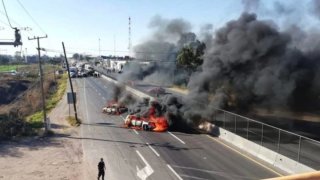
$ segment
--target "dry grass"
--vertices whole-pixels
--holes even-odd
[[[46,111],[49,112],[54,108],[61,99],[64,94],[66,90],[67,84],[67,76],[65,73],[64,75],[59,77],[59,78],[56,83],[52,78],[51,81],[46,81],[44,84],[44,90],[46,93]],[[34,124],[35,128],[38,128],[39,123],[42,123],[43,119],[42,115],[43,115],[42,111],[41,110],[37,112],[26,117],[26,119],[29,123]],[[33,105],[35,105],[39,106],[35,108],[35,109],[39,110],[41,103],[41,97],[39,97],[35,99],[31,99],[30,103],[34,100],[39,103]],[[32,98],[35,96],[29,96]]]
[[[40,78],[37,76],[33,80],[33,86],[29,87],[29,89],[20,94],[18,98],[14,101],[9,104],[0,106],[0,114],[4,115],[4,117],[8,117],[9,113],[16,115],[14,118],[6,118],[6,120],[13,120],[13,121],[25,119],[28,126],[34,129],[38,129],[43,127],[43,114],[41,110],[42,106],[41,92],[40,85],[39,81],[36,81]],[[51,67],[46,67],[44,73],[44,91],[46,98],[46,108],[47,112],[54,108],[60,100],[65,92],[67,84],[67,75],[57,76],[53,75],[55,68]],[[29,79],[32,77],[27,77],[25,78]],[[38,75],[38,72],[34,73]],[[34,68],[34,66],[31,67]]]
[[[76,126],[76,127],[80,125],[81,123],[79,122],[81,122],[78,117],[78,122],[74,116],[67,116],[67,118],[66,118],[68,122],[71,126]]]

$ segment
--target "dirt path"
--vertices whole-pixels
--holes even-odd
[[[9,142],[0,142],[0,180],[4,179],[7,180],[25,179],[40,180],[46,179],[55,180],[79,180],[86,179],[85,166],[83,160],[82,146],[81,141],[79,138],[79,128],[71,127],[69,125],[65,120],[65,118],[68,114],[68,106],[66,103],[66,95],[59,103],[57,106],[49,115],[51,122],[51,127],[55,134],[54,136],[42,138],[40,137],[31,137]]]

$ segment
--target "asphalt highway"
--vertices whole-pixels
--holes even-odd
[[[92,178],[96,178],[97,166],[100,158],[104,158],[106,165],[106,179],[194,179],[258,179],[274,177],[284,174],[280,170],[270,167],[262,162],[253,159],[233,146],[222,141],[215,137],[211,137],[203,134],[192,133],[172,132],[156,133],[123,128],[124,117],[107,115],[102,113],[102,108],[110,97],[111,89],[106,81],[101,78],[90,78],[74,79],[73,81],[78,88],[77,94],[80,114],[82,119],[81,132],[82,145],[85,159],[89,166],[91,172],[93,172]]]

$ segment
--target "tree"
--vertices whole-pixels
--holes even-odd
[[[84,60],[84,56],[81,54],[80,53],[79,58],[80,60]]]
[[[202,55],[203,56],[206,46],[205,44],[200,42],[201,41],[197,41],[198,46],[194,48],[190,46],[186,46],[182,48],[178,54],[177,59],[178,65],[184,67],[189,68],[194,71],[195,70],[203,63]]]
[[[78,60],[80,56],[78,53],[74,53],[76,54],[73,54],[73,59],[74,59]]]
[[[0,64],[8,64],[10,59],[9,58],[8,56],[0,55]]]

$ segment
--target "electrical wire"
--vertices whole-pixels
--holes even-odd
[[[10,21],[17,25],[19,28],[18,29],[22,30],[29,28],[27,27],[23,27],[17,22],[12,18],[10,18]],[[1,21],[2,23],[7,25],[7,26],[11,28],[11,26],[7,23],[1,20],[0,19],[0,23]],[[28,30],[25,31],[27,32],[29,36],[35,36],[28,31]],[[6,16],[6,14],[0,10],[0,14],[3,14],[1,15]],[[30,28],[31,30],[33,29],[31,28]]]
[[[47,34],[43,29],[31,15],[20,1],[21,0],[17,0],[18,3],[29,17],[34,23],[42,32],[42,33]]]
[[[6,16],[9,24],[12,29],[14,29],[14,28],[11,24],[7,11],[5,5],[4,0],[2,0],[3,7],[5,11]]]

